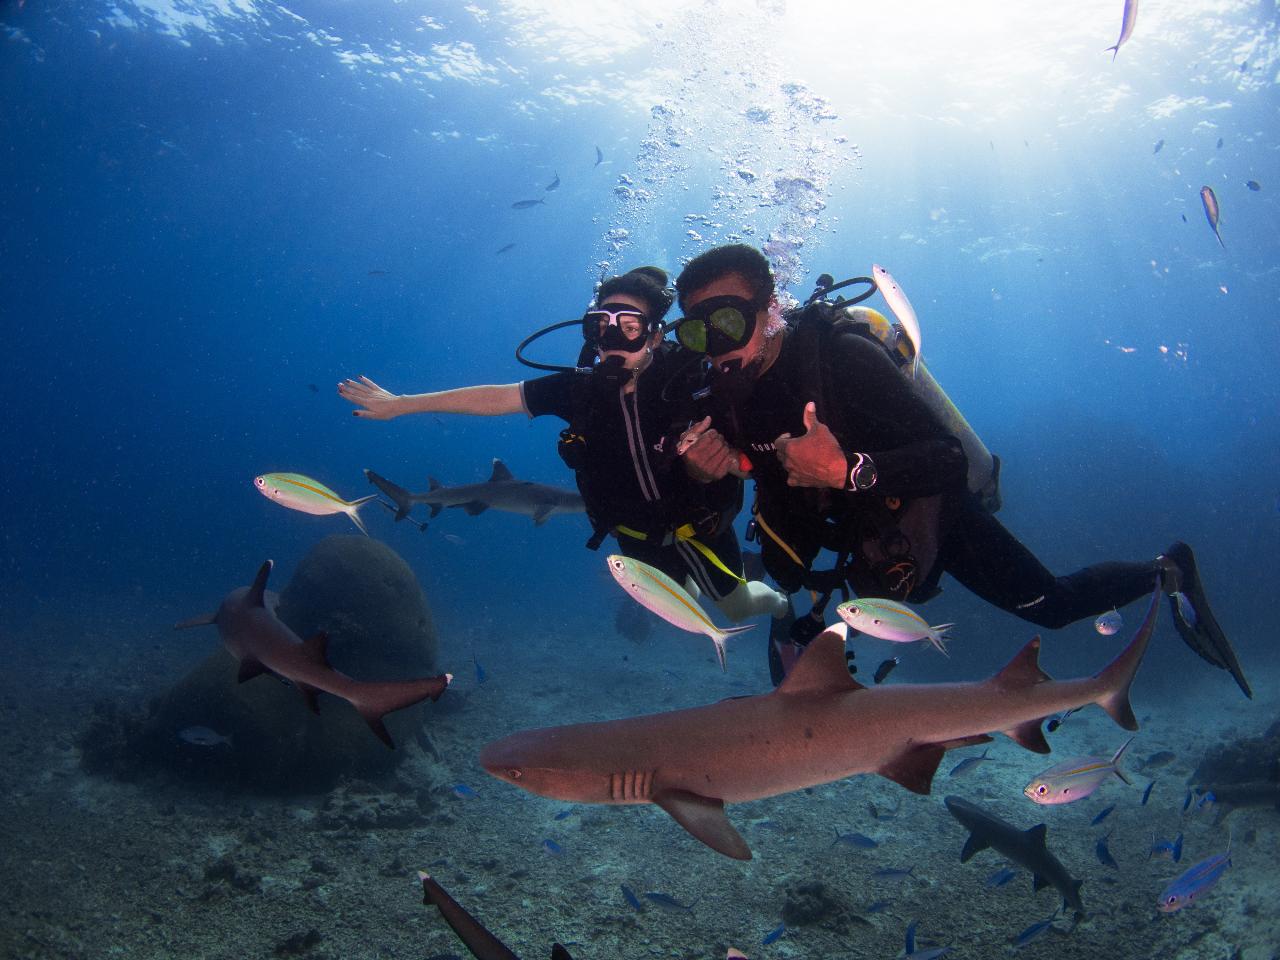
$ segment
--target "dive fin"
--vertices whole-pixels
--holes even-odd
[[[724,814],[724,804],[722,800],[701,796],[684,790],[666,790],[654,795],[653,802],[664,810],[694,837],[718,852],[737,860],[751,860],[752,853],[744,840]]]
[[[273,567],[273,560],[267,559],[257,573],[246,598],[246,605],[265,608],[265,592],[266,584]]]

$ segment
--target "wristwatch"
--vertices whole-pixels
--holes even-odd
[[[871,489],[878,480],[878,469],[869,454],[855,453],[850,456],[850,466],[845,491],[863,492]]]

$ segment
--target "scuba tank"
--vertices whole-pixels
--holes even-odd
[[[960,442],[968,462],[967,486],[970,491],[977,495],[986,509],[993,513],[999,511],[1002,501],[999,487],[1000,459],[991,453],[964,416],[929,372],[922,358],[913,379],[911,372],[915,357],[913,344],[902,328],[874,309],[860,304],[871,294],[871,289],[847,301],[843,296],[828,301],[827,294],[853,283],[865,283],[875,290],[875,282],[869,278],[861,277],[834,283],[830,275],[824,274],[818,278],[816,289],[806,302],[806,306],[820,299],[834,307],[833,320],[846,320],[862,327],[883,345],[919,397]]]

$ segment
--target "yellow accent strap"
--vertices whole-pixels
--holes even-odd
[[[692,524],[687,523],[673,530],[673,535],[677,540],[688,543],[714,565],[718,569],[728,576],[742,583],[746,582],[745,578],[735,573],[726,566],[710,548],[696,538],[696,532]],[[620,524],[614,527],[615,532],[643,541],[648,540],[648,534]]]
[[[783,540],[768,524],[761,513],[756,508],[755,518],[758,525],[786,554],[794,563],[802,569],[808,569],[790,545]]]

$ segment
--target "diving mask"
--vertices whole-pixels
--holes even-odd
[[[631,353],[639,352],[645,345],[649,324],[645,314],[628,303],[609,302],[586,312],[583,317],[582,326],[584,340],[602,351],[621,351]]]
[[[731,352],[746,343],[754,333],[757,312],[764,305],[760,302],[729,295],[708,298],[691,308],[676,326],[676,336],[680,343],[690,350],[715,356]]]

